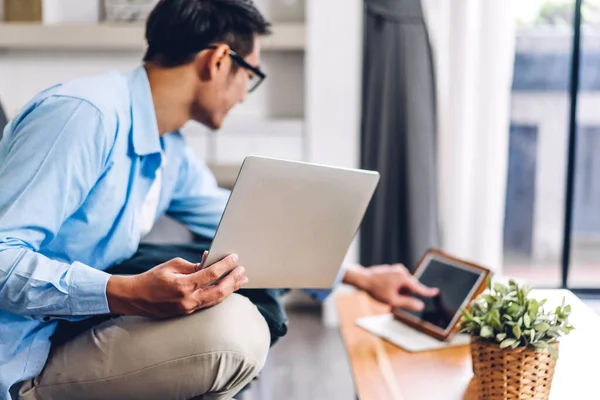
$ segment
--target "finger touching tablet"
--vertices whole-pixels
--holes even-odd
[[[440,340],[448,340],[456,333],[455,329],[461,317],[461,308],[468,306],[485,288],[486,282],[491,270],[478,265],[457,258],[438,250],[429,250],[420,261],[413,275],[424,285],[429,287],[438,288],[439,292],[437,296],[430,298],[414,295],[426,304],[421,312],[413,312],[398,308],[393,308],[393,314],[396,319]]]

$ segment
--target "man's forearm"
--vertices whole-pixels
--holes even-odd
[[[131,306],[135,298],[134,289],[134,277],[113,275],[110,278],[107,284],[106,293],[110,310],[112,314],[127,315],[135,315]]]
[[[353,286],[360,290],[364,290],[368,291],[370,286],[370,274],[367,268],[360,265],[353,264],[348,266],[343,279],[343,283]]]

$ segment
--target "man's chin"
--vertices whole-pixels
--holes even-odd
[[[203,125],[212,130],[216,131],[220,129],[221,129],[224,120],[222,119],[196,119],[195,121]]]
[[[221,129],[223,124],[223,120],[218,120],[220,121],[213,121],[209,127],[213,130],[219,130]]]

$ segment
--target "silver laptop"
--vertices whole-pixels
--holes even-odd
[[[358,230],[379,181],[379,172],[340,168],[269,158],[249,156],[244,161],[209,252],[206,265],[211,265],[232,253],[239,254],[239,264],[246,268],[249,284],[244,288],[332,288],[347,252]]]

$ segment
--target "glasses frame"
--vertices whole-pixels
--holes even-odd
[[[258,67],[252,65],[246,62],[242,56],[241,56],[233,50],[229,49],[229,56],[239,65],[243,68],[252,71],[260,79],[253,86],[248,89],[248,93],[254,92],[262,83],[266,79],[267,75]],[[204,49],[217,49],[217,46],[208,46]]]

